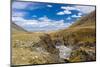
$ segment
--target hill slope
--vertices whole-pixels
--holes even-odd
[[[96,17],[96,11],[94,11],[92,12],[86,16],[83,17],[71,26],[71,27],[82,26],[94,26],[95,25]]]
[[[28,32],[26,30],[16,24],[12,22],[11,24],[12,28],[12,31],[15,32]]]
[[[52,34],[54,35],[54,37],[63,37],[68,39],[68,36],[70,38],[76,37],[76,39],[83,40],[83,39],[86,40],[87,38],[93,39],[94,38],[95,39],[95,34],[97,33],[95,32],[95,24],[97,23],[95,22],[96,20],[95,20],[96,18],[95,18],[96,17],[96,14],[95,11],[90,13],[90,14],[88,14],[88,15],[81,18],[81,19],[74,23],[74,24],[71,25],[68,29],[65,29]],[[90,37],[93,37],[93,38]],[[81,38],[81,37],[83,37]],[[85,39],[84,39],[85,38]]]

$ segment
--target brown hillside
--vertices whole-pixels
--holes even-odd
[[[92,12],[86,16],[83,17],[71,26],[71,27],[80,26],[92,26],[93,25],[94,26],[95,25],[96,17],[96,11],[94,11]]]
[[[15,32],[28,32],[26,30],[16,24],[12,22],[11,24],[12,28],[12,31]]]

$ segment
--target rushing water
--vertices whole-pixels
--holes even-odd
[[[60,58],[64,59],[69,58],[70,55],[72,50],[70,47],[67,47],[63,45],[58,45],[60,46],[56,46],[57,50],[58,48],[60,53],[59,54]]]
[[[59,51],[59,56],[61,59],[65,59],[69,58],[72,51],[72,48],[70,47],[68,47],[64,45],[58,45],[60,46],[56,46],[56,49],[60,50]],[[37,48],[36,49],[36,50],[41,52],[45,52],[45,50],[40,47],[39,47]]]
[[[60,61],[58,62],[65,62],[64,59],[69,59],[70,56],[72,51],[72,48],[64,45],[57,45],[56,48],[57,49],[59,50],[59,58],[56,58]],[[46,50],[40,47],[39,47],[37,48],[36,49],[36,50],[43,54],[43,53],[48,54],[50,54],[46,51],[44,51]]]

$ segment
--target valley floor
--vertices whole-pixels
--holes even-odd
[[[65,37],[66,33],[67,35],[66,30],[62,30],[62,32],[61,33],[57,32],[41,33],[42,32],[28,33],[13,33],[12,36],[12,64],[15,65],[19,65],[36,64],[40,64],[57,63],[61,63],[78,62],[91,61],[95,61],[96,55],[95,51],[96,49],[95,50],[96,45],[93,38],[96,38],[93,36],[88,36],[92,32],[91,31],[87,32],[86,30],[88,30],[88,29],[93,31],[94,29],[95,31],[95,27],[91,26],[93,27],[89,26],[91,27],[77,27],[73,29],[74,28],[67,29],[67,32],[74,32],[69,35],[69,34],[66,36]],[[79,38],[80,42],[74,43],[72,42],[76,39],[73,37],[81,37],[79,36],[84,36],[83,38]],[[79,34],[75,32],[82,30],[81,29],[84,31],[80,33],[83,33],[83,35],[77,35]],[[82,40],[83,42],[81,42],[81,39],[82,39],[85,37],[85,41],[83,40]],[[71,37],[72,34],[75,34],[75,36]],[[69,38],[67,37],[70,36],[69,40],[67,40],[65,40]],[[64,41],[63,37],[67,38],[65,39]],[[92,41],[88,39],[91,39],[92,37]],[[84,34],[84,32],[86,33],[88,34]],[[85,30],[85,31],[83,30],[84,28]],[[87,41],[89,42],[84,42],[86,41]],[[60,46],[62,47],[59,47]]]

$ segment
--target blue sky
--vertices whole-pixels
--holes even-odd
[[[25,29],[29,31],[49,31],[63,29],[68,27],[77,20],[81,17],[88,14],[96,9],[95,8],[94,6],[87,6],[77,5],[67,4],[63,4],[47,3],[31,2],[18,2],[14,1],[12,4],[12,21]]]

